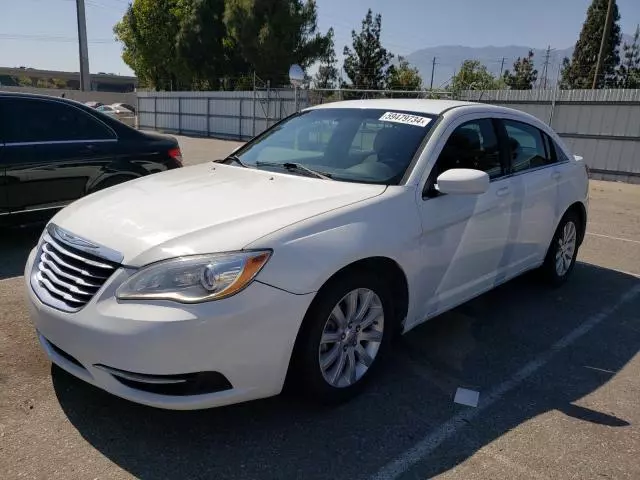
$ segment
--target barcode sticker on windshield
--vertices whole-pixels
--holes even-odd
[[[392,112],[386,112],[383,116],[378,119],[381,121],[387,121],[416,126],[422,127],[426,127],[430,123],[431,119],[424,117],[402,113]]]

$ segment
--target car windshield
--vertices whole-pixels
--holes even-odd
[[[392,185],[399,183],[410,164],[413,157],[435,120],[434,116],[415,112],[375,109],[327,108],[306,111],[291,117],[272,128],[236,152],[234,156],[243,166],[287,172],[302,175],[314,174],[310,170],[335,180]]]

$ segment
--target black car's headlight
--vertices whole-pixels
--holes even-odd
[[[269,250],[241,252],[181,257],[152,264],[141,269],[120,286],[115,294],[117,298],[123,300],[169,300],[185,303],[195,303],[225,298],[235,294],[247,287],[267,262],[272,254]]]

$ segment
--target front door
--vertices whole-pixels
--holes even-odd
[[[7,122],[5,117],[4,128],[6,135],[3,156],[8,209],[13,212],[52,209],[63,206],[86,194],[87,184],[102,172],[111,159],[111,145],[117,141],[114,133],[108,127],[76,107],[59,101],[24,98],[4,98],[4,112],[10,114],[12,120]]]
[[[498,141],[497,121],[485,118],[459,121],[448,130],[448,137],[431,173],[419,205],[423,226],[422,248],[425,264],[421,277],[422,307],[423,318],[431,317],[501,283],[508,274],[512,261],[511,246],[517,237],[518,229],[517,212],[513,211],[513,195],[510,178],[506,176],[506,159]],[[489,190],[481,195],[455,195],[438,193],[434,188],[438,174],[453,168],[471,168],[485,171],[491,178]]]

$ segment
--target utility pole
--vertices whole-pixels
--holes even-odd
[[[434,76],[436,62],[436,58],[434,55],[432,63],[432,68],[430,86],[430,90],[434,89],[433,88]]]
[[[604,59],[604,52],[610,32],[613,20],[613,10],[614,0],[609,0],[608,5],[601,43],[599,53],[597,59],[596,67],[593,78],[592,89],[596,89],[597,85],[597,80],[603,65]]]
[[[89,67],[89,62],[87,40],[85,8],[84,0],[76,0],[78,30],[79,52],[80,74],[80,89],[83,91],[91,91],[91,81]]]
[[[499,79],[502,78],[503,71],[504,67],[504,65],[506,58],[504,57],[502,57],[501,65],[500,70]]]
[[[551,47],[549,45],[548,47],[545,54],[545,60],[543,66],[543,89],[546,89],[547,85],[548,73],[549,60],[550,60]]]

